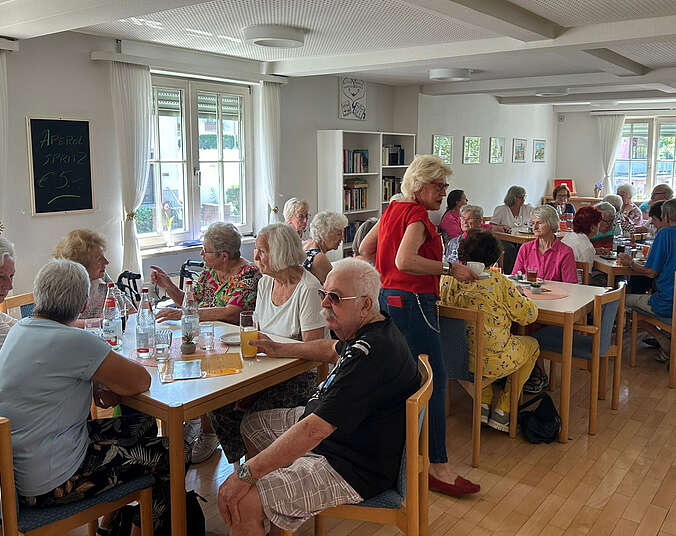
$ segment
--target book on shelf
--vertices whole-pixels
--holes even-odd
[[[364,179],[355,179],[344,181],[344,212],[349,212],[359,210],[365,210],[368,206],[368,182]]]
[[[343,244],[347,245],[352,243],[357,230],[365,220],[352,220],[344,230],[344,235]]]
[[[401,192],[401,186],[402,178],[393,176],[383,176],[382,180],[383,194],[383,202],[389,202],[390,198],[394,195]]]
[[[382,158],[383,166],[405,165],[405,150],[401,145],[397,144],[390,144],[388,145],[383,145],[382,150]]]
[[[343,151],[344,153],[344,162],[343,173],[368,173],[368,150],[361,149],[347,150],[347,149]]]

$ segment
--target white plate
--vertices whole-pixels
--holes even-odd
[[[231,345],[240,345],[240,334],[238,333],[228,333],[230,334],[225,334],[219,337],[220,341],[226,344]]]

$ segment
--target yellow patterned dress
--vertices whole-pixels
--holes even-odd
[[[535,321],[538,313],[536,304],[530,299],[520,293],[514,283],[502,274],[491,272],[490,277],[469,283],[463,283],[450,276],[441,276],[440,301],[445,305],[483,311],[485,320],[484,333],[484,376],[494,378],[506,377],[519,369],[519,393],[530,374],[539,355],[539,344],[533,337],[512,335],[510,331],[513,321],[525,326]],[[495,407],[509,414],[510,390],[510,378],[500,396]],[[470,370],[474,372],[474,361],[475,339],[474,326],[467,328],[468,345],[470,354]],[[482,403],[491,405],[493,394],[492,386],[487,386],[482,392]]]

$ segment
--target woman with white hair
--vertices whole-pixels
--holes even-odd
[[[3,303],[8,294],[13,289],[13,280],[15,273],[15,269],[14,248],[12,243],[5,238],[0,237],[0,303]],[[0,312],[0,349],[6,337],[12,326],[18,321],[7,314]]]
[[[602,218],[599,227],[598,233],[590,238],[590,240],[596,250],[611,250],[613,247],[613,239],[615,235],[615,229],[614,224],[616,216],[616,211],[613,205],[608,202],[603,201],[593,206],[601,213]]]
[[[495,208],[491,219],[491,223],[497,225],[507,226],[511,228],[526,225],[530,220],[533,209],[531,205],[525,203],[526,197],[526,192],[525,188],[521,186],[513,185],[508,190],[504,199],[504,204]]]
[[[636,227],[642,225],[643,217],[639,208],[631,201],[634,194],[634,187],[629,183],[618,185],[616,192],[618,196],[622,199],[622,204],[620,212],[622,217],[622,225],[623,231],[629,232],[633,232]]]
[[[326,254],[327,253],[338,248],[343,239],[344,228],[348,225],[348,219],[342,214],[333,212],[323,211],[315,215],[310,225],[310,234],[311,238],[303,243],[303,248],[306,254],[306,258],[303,264],[304,268],[309,271],[323,284],[327,275],[331,269],[331,264]]]
[[[292,227],[286,224],[279,223],[266,226],[259,231],[255,243],[254,259],[263,275],[259,282],[255,310],[255,317],[260,332],[306,341],[324,338],[326,322],[321,314],[321,301],[317,292],[322,288],[317,279],[301,266],[306,257],[299,236]],[[247,452],[240,433],[240,425],[246,411],[259,411],[267,409],[296,407],[305,404],[316,388],[317,375],[315,370],[311,370],[236,403],[225,406],[209,414],[213,426],[229,463],[236,463]]]
[[[446,195],[447,179],[453,172],[435,155],[420,155],[415,158],[405,172],[401,187],[404,198],[388,205],[380,220],[361,243],[360,252],[367,260],[375,259],[377,269],[381,275],[380,307],[388,313],[404,336],[413,355],[428,354],[434,377],[433,393],[430,400],[429,439],[429,455],[430,459],[429,478],[430,488],[450,495],[461,495],[479,492],[480,486],[460,477],[449,465],[446,449],[446,395],[447,375],[441,349],[436,303],[439,298],[439,279],[441,274],[451,274],[460,281],[474,281],[479,277],[465,265],[442,262],[443,245],[441,237],[428,215],[428,210],[438,210]]]
[[[301,239],[307,227],[309,219],[309,203],[305,200],[292,197],[285,204],[283,210],[283,214],[285,222],[293,227],[296,231]]]
[[[532,215],[533,230],[536,239],[521,245],[512,273],[521,272],[525,274],[528,270],[536,269],[538,277],[547,280],[577,283],[577,276],[574,252],[570,247],[564,244],[556,237],[555,233],[559,228],[559,217],[556,210],[552,206],[545,205],[535,208]]]
[[[10,418],[15,481],[20,505],[47,507],[95,496],[115,484],[121,484],[144,474],[154,474],[153,506],[156,534],[168,529],[169,509],[169,461],[166,440],[158,436],[155,418],[140,414],[108,419],[88,420],[93,391],[96,406],[105,408],[118,403],[118,396],[129,396],[144,392],[149,388],[152,379],[144,367],[111,350],[110,346],[98,336],[73,326],[88,297],[91,277],[80,263],[58,258],[49,262],[37,272],[33,290],[35,305],[33,316],[22,319],[13,327],[0,350],[0,415]],[[106,516],[102,522],[102,535],[112,517]],[[139,535],[137,514],[135,533]]]

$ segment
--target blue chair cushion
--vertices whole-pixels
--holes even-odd
[[[632,307],[632,309],[643,315],[651,317],[656,319],[669,325],[673,324],[672,323],[672,318],[670,317],[666,317],[657,315],[651,312],[649,312],[641,308],[637,307]]]
[[[558,326],[545,326],[532,335],[538,340],[541,349],[553,352],[562,353],[563,328]],[[588,359],[592,359],[592,345],[593,337],[590,335],[574,332],[573,337],[573,342],[572,353],[573,357]]]
[[[20,506],[18,513],[18,527],[20,532],[28,532],[72,516],[84,511],[93,506],[107,502],[115,502],[136,491],[151,487],[155,480],[151,475],[145,475],[121,484],[98,495],[75,502],[63,505],[43,508]]]
[[[357,506],[379,508],[398,509],[404,501],[404,497],[394,490],[387,490],[371,498],[355,505]]]

